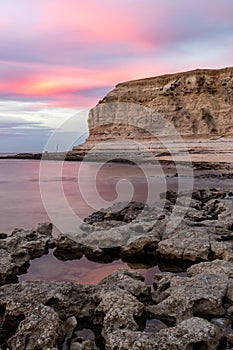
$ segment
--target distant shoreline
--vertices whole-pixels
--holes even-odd
[[[0,154],[0,160],[3,159],[9,159],[30,160],[44,160],[65,161],[83,161],[86,154],[82,152],[77,153],[69,151],[67,152],[58,152],[36,153],[25,153],[9,154],[9,153],[5,155],[4,154]],[[111,160],[110,162],[119,163],[136,164],[135,163],[127,159],[127,154],[124,159],[124,157],[117,157]],[[92,157],[84,160],[93,162],[104,161],[104,156],[103,158],[101,154],[97,154]]]
[[[0,159],[13,159],[32,160],[42,160],[40,159],[49,160],[56,160],[75,161],[79,161],[83,160],[83,155],[76,155],[70,154],[73,152],[48,152],[46,153],[25,153],[9,154],[9,153],[5,155],[4,154],[0,154]]]
[[[91,162],[99,162],[106,161],[110,162],[117,163],[136,164],[136,162],[130,161],[128,158],[129,153],[121,154],[121,156],[111,153],[112,154],[106,153],[107,154],[100,153],[96,153],[92,155],[92,157],[85,158],[86,154],[85,152],[75,152],[69,151],[67,152],[57,152],[35,153],[25,153],[9,154],[3,155],[5,154],[0,154],[0,159],[8,159],[31,160],[44,160],[67,161],[83,161],[83,160]],[[108,161],[110,154],[112,159]]]
[[[85,158],[86,154],[81,152],[77,153],[75,152],[70,151],[66,152],[54,152],[40,153],[31,153],[5,154],[0,154],[0,160],[8,159],[25,160],[40,160],[63,161],[77,161],[102,162],[126,164],[136,165],[139,163],[137,157],[135,157],[135,161],[129,160],[127,156],[127,151],[125,154],[117,155],[114,159],[114,155],[115,154],[111,153],[112,159],[110,160],[109,154],[104,155],[99,153],[93,154],[93,157],[89,158]],[[217,170],[223,169],[228,170],[232,169],[232,165],[228,162],[223,161],[219,162],[197,161],[192,161],[192,166],[196,170]],[[177,164],[184,166],[189,166],[191,165],[188,161],[180,160],[175,162],[171,159],[166,159],[166,156],[164,159],[155,157],[154,159],[144,159],[143,163],[153,163],[153,160],[165,166],[172,166],[176,167]]]

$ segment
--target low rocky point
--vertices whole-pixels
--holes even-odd
[[[217,350],[233,348],[233,218],[232,214],[233,192],[214,189],[200,189],[194,191],[190,197],[187,193],[180,194],[170,191],[161,195],[161,200],[150,206],[137,202],[127,203],[118,203],[111,207],[92,214],[83,223],[77,232],[52,238],[52,224],[41,224],[29,231],[16,229],[9,235],[2,233],[0,237],[1,250],[0,325],[0,350],[80,350],[117,350],[155,350],[173,349],[184,350]],[[68,282],[54,282],[34,281],[17,283],[17,276],[28,268],[30,260],[47,253],[50,247],[55,247],[54,255],[58,258],[64,260],[79,258],[84,254],[90,259],[110,261],[116,259],[140,261],[146,263],[167,261],[162,266],[182,266],[182,272],[167,268],[161,269],[154,277],[154,285],[147,285],[140,273],[122,269],[105,278],[97,285],[84,285]],[[191,201],[182,220],[172,231],[169,221],[175,210],[178,217],[183,214],[187,197]]]

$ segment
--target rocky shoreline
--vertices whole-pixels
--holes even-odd
[[[163,166],[167,167],[171,167],[175,169],[177,165],[192,167],[195,170],[232,170],[232,164],[231,157],[227,157],[227,161],[219,161],[218,157],[220,157],[218,153],[214,154],[217,160],[216,162],[209,162],[207,153],[204,158],[197,159],[191,163],[184,160],[174,161],[170,156],[164,155],[164,153],[159,154],[157,160],[155,157],[151,158],[147,158],[147,153],[144,158],[141,153],[139,154],[135,153],[123,152],[119,155],[112,153],[94,153],[86,157],[86,152],[76,152],[70,151],[68,152],[46,153],[23,153],[7,155],[0,155],[0,160],[27,160],[70,161],[75,161],[80,162],[84,161],[93,162],[102,162],[126,164],[135,165],[143,163],[154,164],[158,163]],[[205,173],[202,177],[206,177]],[[228,176],[231,176],[231,172]],[[135,162],[132,160],[135,159]]]
[[[84,155],[80,153],[81,154],[75,154],[72,152],[48,152],[44,153],[22,153],[14,154],[0,155],[0,159],[10,159],[29,160],[49,160],[68,161],[82,161],[84,157]]]
[[[233,192],[216,189],[200,189],[193,192],[190,205],[183,219],[172,232],[168,227],[173,211],[183,214],[186,193],[179,195],[171,191],[160,195],[163,206],[158,202],[150,206],[135,202],[127,204],[119,203],[107,209],[94,213],[85,219],[80,229],[74,234],[61,235],[55,239],[52,235],[52,225],[48,223],[40,224],[32,230],[15,229],[10,235],[0,233],[0,268],[0,350],[35,350],[39,349],[64,350],[101,350],[156,349],[217,350],[233,348],[233,214]],[[104,279],[97,285],[84,285],[68,282],[51,282],[35,281],[18,283],[17,276],[27,270],[30,260],[47,253],[49,248],[55,248],[54,255],[60,260],[80,258],[83,254],[93,261],[111,261],[120,258],[126,261],[135,261],[154,264],[158,261],[165,266],[163,270],[155,275],[153,286],[146,285],[143,277],[140,273],[121,269]],[[175,266],[180,266],[181,274],[176,271]]]

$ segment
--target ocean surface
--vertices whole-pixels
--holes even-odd
[[[45,161],[41,162],[37,160],[0,160],[0,232],[10,232],[16,227],[30,229],[40,222],[51,221],[54,225],[54,235],[58,235],[60,231],[74,231],[76,223],[94,211],[111,205],[113,201],[132,200],[152,202],[159,198],[160,193],[164,192],[166,188],[176,190],[177,184],[177,177],[175,177],[174,169],[167,170],[167,178],[159,166],[145,165],[141,168],[134,165],[111,163],[102,165],[98,163],[70,162]],[[32,261],[27,274],[20,276],[20,280],[38,279],[36,280],[73,281],[80,283],[97,283],[104,277],[121,267],[133,268],[120,260],[109,264],[101,264],[89,261],[84,257],[79,260],[63,262],[56,259],[51,250],[48,255]],[[152,283],[154,273],[159,270],[157,266],[147,269],[140,266],[134,266],[145,275],[147,283]],[[201,180],[201,186],[220,187],[219,179],[208,180]],[[184,175],[183,190],[190,184],[190,178]],[[229,187],[233,184],[231,179]]]
[[[59,235],[59,225],[60,219],[68,230],[73,228],[69,226],[75,216],[82,219],[102,206],[108,207],[114,200],[128,200],[131,192],[133,200],[146,202],[148,191],[147,179],[141,169],[134,165],[106,164],[102,166],[98,163],[91,163],[44,161],[43,167],[39,160],[0,160],[0,231],[10,233],[15,227],[30,229],[39,222],[52,221],[54,225],[54,235]],[[78,260],[63,262],[54,257],[51,250],[50,253],[38,259],[32,260],[27,274],[19,276],[19,280],[33,280],[74,281],[80,283],[97,283],[104,277],[121,267],[130,268],[127,264],[120,260],[109,264],[101,264],[89,261],[84,257]],[[143,273],[148,283],[152,281],[154,272],[159,270],[156,266],[148,269],[141,269],[138,265],[136,269]],[[154,175],[154,169],[149,169],[152,180]],[[122,180],[127,182],[116,186]],[[98,193],[101,200],[96,199]],[[46,211],[47,202],[50,202]],[[62,186],[62,192],[58,191]],[[159,191],[164,187],[160,186]],[[165,182],[161,177],[161,182]]]
[[[0,230],[4,232],[10,232],[16,227],[30,229],[39,222],[48,221],[52,219],[55,226],[59,224],[59,217],[63,222],[67,222],[67,231],[73,227],[69,223],[73,216],[82,219],[103,206],[107,207],[111,205],[114,200],[118,201],[131,199],[139,201],[146,201],[148,191],[147,180],[141,169],[136,166],[124,164],[106,164],[102,166],[97,163],[43,161],[41,167],[41,162],[37,160],[0,160],[0,198],[1,202],[0,213]],[[54,231],[56,235],[60,231],[55,227]],[[153,176],[153,169],[151,169],[151,179]],[[131,191],[133,194],[132,198],[130,195]],[[121,182],[120,186],[116,185]],[[165,181],[161,179],[161,183]]]

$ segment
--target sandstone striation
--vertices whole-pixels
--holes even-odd
[[[157,77],[125,82],[119,84],[101,100],[97,106],[90,110],[88,121],[90,134],[85,144],[73,148],[74,154],[87,153],[91,149],[95,149],[93,157],[98,157],[98,153],[114,153],[123,158],[127,154],[133,151],[140,154],[144,146],[157,155],[163,154],[165,149],[158,140],[164,137],[173,140],[173,150],[179,151],[184,147],[180,145],[179,135],[186,140],[187,147],[193,154],[192,159],[198,160],[197,154],[207,151],[213,156],[213,152],[219,149],[219,155],[227,151],[231,155],[233,130],[233,67],[228,67],[220,70],[200,69],[182,73],[171,74]],[[200,143],[200,138],[204,143]]]

